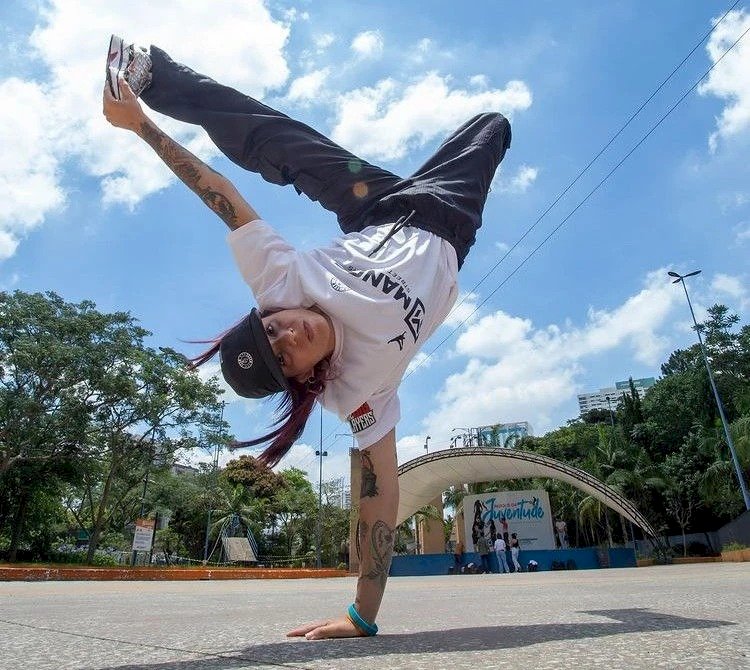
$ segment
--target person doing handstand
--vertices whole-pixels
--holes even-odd
[[[241,274],[251,289],[259,306],[214,341],[193,363],[200,366],[218,353],[224,379],[241,397],[258,398],[280,394],[278,426],[267,435],[237,445],[269,444],[258,458],[268,466],[275,466],[301,434],[316,402],[348,422],[360,448],[362,479],[358,536],[361,560],[355,600],[345,615],[305,624],[287,633],[312,639],[372,635],[389,573],[399,498],[395,428],[400,418],[398,386],[411,360],[448,314],[457,296],[457,275],[481,225],[483,207],[496,169],[510,145],[510,123],[499,113],[482,113],[464,123],[411,177],[403,178],[358,158],[308,126],[176,62],[160,48],[140,49],[113,35],[108,53],[103,104],[105,118],[114,126],[132,131],[152,147],[167,166],[227,224],[229,244]],[[217,147],[234,162],[271,183],[291,186],[336,215],[343,234],[327,245],[308,252],[296,250],[267,224],[230,182],[169,137],[143,112],[138,96],[153,110],[204,128]]]

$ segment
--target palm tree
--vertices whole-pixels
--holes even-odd
[[[219,488],[219,505],[214,511],[217,515],[209,530],[209,537],[214,537],[225,525],[230,526],[238,525],[246,536],[253,524],[261,524],[263,519],[264,503],[262,499],[252,498],[248,491],[240,485],[229,488],[225,486]]]
[[[743,507],[736,478],[735,468],[728,450],[722,429],[717,425],[707,430],[702,431],[702,447],[714,454],[714,460],[707,468],[701,480],[701,492],[708,503],[716,507],[724,509],[733,516],[739,513]],[[750,470],[750,415],[740,417],[730,425],[730,431],[742,472],[746,479]]]

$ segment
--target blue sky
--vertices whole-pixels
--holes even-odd
[[[92,298],[101,310],[129,310],[154,334],[152,344],[195,352],[182,341],[213,336],[237,319],[253,302],[232,264],[222,223],[173,177],[134,135],[108,127],[101,114],[102,73],[109,33],[164,47],[176,59],[251,94],[327,133],[351,150],[404,176],[418,167],[448,133],[476,112],[497,109],[513,121],[513,144],[495,180],[479,238],[460,275],[463,303],[424,349],[430,353],[475,306],[488,299],[460,330],[406,378],[401,391],[403,418],[398,429],[400,461],[418,456],[428,434],[431,450],[447,445],[453,428],[527,419],[539,435],[577,416],[577,395],[631,376],[655,376],[670,351],[694,342],[683,293],[667,281],[666,270],[704,270],[690,285],[699,314],[716,301],[726,303],[748,323],[750,228],[750,35],[746,36],[612,176],[514,276],[492,293],[750,24],[750,6],[741,1],[603,156],[481,285],[476,285],[732,4],[728,2],[624,1],[603,3],[395,2],[266,2],[239,0],[104,3],[91,0],[36,2],[5,0],[0,11],[0,289],[53,290],[71,302]],[[272,186],[230,164],[197,129],[153,115],[165,129],[234,181],[260,214],[299,247],[312,248],[337,234],[334,217],[288,188]],[[257,436],[268,423],[270,406],[228,395],[226,416],[238,438]],[[326,478],[348,473],[347,427],[330,414],[323,415]],[[317,417],[281,466],[298,465],[316,476]]]

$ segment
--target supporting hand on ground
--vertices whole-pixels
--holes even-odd
[[[313,640],[331,638],[337,638],[358,637],[363,635],[345,615],[342,618],[323,620],[306,624],[288,632],[287,637],[304,637],[309,640]]]

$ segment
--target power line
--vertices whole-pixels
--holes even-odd
[[[723,53],[683,94],[659,119],[624,156],[549,233],[469,314],[420,361],[400,380],[405,380],[428,360],[457,332],[464,327],[470,318],[500,290],[555,234],[609,179],[670,115],[699,84],[750,31],[749,27]],[[505,260],[534,229],[551,210],[595,163],[703,43],[718,27],[735,7],[740,3],[736,0],[717,22],[700,38],[689,52],[656,88],[589,162],[555,198],[535,221],[489,270],[480,279],[452,309],[449,315],[454,313],[465,301]],[[334,433],[331,432],[325,439],[327,442]]]
[[[450,311],[449,316],[454,313],[465,301],[505,260],[536,227],[544,218],[606,151],[648,104],[669,81],[705,41],[718,27],[732,10],[739,4],[740,0],[736,0],[733,4],[712,27],[696,43],[688,53],[660,84],[656,88],[589,162],[555,198],[546,208],[533,223],[503,255],[478,281]]]
[[[671,114],[682,102],[745,36],[750,31],[748,27],[724,52],[667,111],[606,175],[596,185],[562,220],[500,283],[496,288],[491,291],[487,297],[483,300],[435,347],[402,378],[405,379],[421,366],[425,362],[460,329],[464,326],[471,317],[515,275],[546,242],[550,240],[554,235],[592,195],[598,191],[620,167]]]

